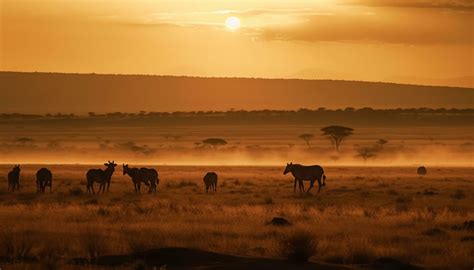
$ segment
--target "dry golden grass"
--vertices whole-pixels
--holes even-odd
[[[468,268],[474,266],[474,245],[472,241],[461,241],[461,238],[474,235],[472,231],[450,229],[468,220],[474,220],[474,168],[428,168],[428,176],[422,177],[416,176],[416,167],[326,167],[327,187],[318,195],[315,189],[311,195],[293,193],[293,181],[290,175],[282,175],[283,168],[271,167],[156,167],[161,175],[157,194],[153,196],[144,192],[140,195],[134,195],[132,182],[122,174],[120,166],[113,176],[110,193],[102,195],[86,195],[84,174],[92,166],[72,165],[56,165],[48,167],[54,172],[53,193],[36,194],[34,173],[41,165],[23,165],[20,193],[7,193],[6,175],[10,166],[0,165],[3,184],[0,190],[0,213],[2,242],[0,246],[0,255],[19,261],[30,256],[36,258],[51,269],[71,258],[82,257],[92,261],[103,254],[128,254],[161,247],[186,247],[245,256],[279,258],[286,254],[280,248],[294,235],[300,236],[302,231],[314,237],[309,246],[315,244],[315,253],[309,260],[343,264],[366,264],[380,257],[393,257],[403,261],[430,267]],[[219,175],[219,185],[216,194],[206,194],[202,177],[208,171],[216,171]],[[287,227],[277,227],[265,224],[276,216],[286,217],[294,225]]]

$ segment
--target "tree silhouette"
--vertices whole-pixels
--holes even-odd
[[[376,156],[376,154],[377,150],[373,147],[365,146],[364,147],[360,147],[356,148],[357,153],[359,154],[355,155],[364,159],[364,163],[366,163],[368,159]]]
[[[384,145],[388,143],[388,141],[384,139],[379,139],[376,143],[379,148],[380,146],[380,149],[383,149],[384,147]]]
[[[305,133],[306,134],[302,134],[298,136],[301,139],[305,141],[309,148],[310,144],[310,139],[311,141],[314,137],[314,135],[313,134]]]
[[[328,137],[331,141],[337,152],[338,150],[339,152],[339,147],[343,139],[347,138],[349,136],[353,135],[353,129],[348,127],[340,126],[328,126],[323,128],[320,130],[324,133],[321,135]]]
[[[216,147],[223,145],[226,145],[227,143],[228,142],[223,139],[219,138],[209,138],[201,142],[205,145],[209,145],[215,148]]]

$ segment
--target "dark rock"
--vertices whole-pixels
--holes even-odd
[[[440,229],[436,228],[431,228],[433,229],[430,229],[423,231],[423,234],[429,236],[436,236],[445,235],[446,233],[446,232]]]
[[[440,193],[430,190],[425,190],[423,193],[423,195],[428,196],[433,196],[438,194]]]
[[[269,225],[278,226],[290,226],[291,224],[287,219],[280,217],[274,217],[270,223],[269,224]]]

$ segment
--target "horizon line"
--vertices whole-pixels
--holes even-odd
[[[20,71],[4,70],[0,70],[0,73],[12,73],[35,74],[44,74],[67,75],[86,75],[109,76],[131,76],[154,77],[162,77],[183,78],[206,79],[236,79],[259,80],[276,80],[299,81],[321,81],[344,82],[372,83],[395,85],[420,86],[423,87],[439,87],[452,88],[474,90],[474,87],[468,87],[441,85],[416,84],[414,83],[404,83],[381,81],[352,80],[348,79],[330,79],[328,78],[324,79],[320,78],[318,79],[296,78],[268,77],[253,77],[237,76],[233,77],[229,76],[210,76],[188,75],[180,75],[158,74],[151,74],[129,73],[98,73],[92,72],[88,73],[78,72],[68,72],[46,71]]]

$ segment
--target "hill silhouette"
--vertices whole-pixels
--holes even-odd
[[[120,111],[124,112],[153,111],[226,110],[232,108],[250,110],[266,108],[266,109],[331,108],[358,107],[387,108],[434,107],[457,108],[472,108],[474,104],[474,88],[461,88],[394,84],[390,83],[322,80],[278,79],[227,78],[182,77],[170,76],[77,74],[0,72],[0,106],[3,112],[42,113],[51,113],[67,111],[75,113]]]

